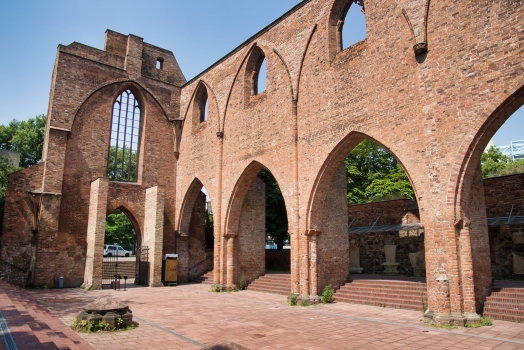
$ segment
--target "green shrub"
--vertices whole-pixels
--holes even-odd
[[[334,290],[331,285],[329,285],[325,287],[321,297],[321,301],[323,304],[328,303],[333,303],[334,299],[333,301]]]
[[[289,302],[290,305],[292,306],[296,306],[297,304],[297,295],[296,295],[292,293],[291,293],[288,298]]]

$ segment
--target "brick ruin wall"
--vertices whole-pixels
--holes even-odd
[[[106,176],[111,113],[116,96],[125,89],[131,89],[144,107],[138,183],[110,185],[107,212],[124,206],[143,235],[146,191],[154,186],[164,187],[163,253],[188,254],[185,232],[179,232],[182,212],[187,189],[197,178],[207,189],[214,207],[216,243],[224,253],[226,241],[236,235],[227,224],[242,213],[229,211],[246,170],[255,162],[270,171],[278,182],[287,207],[293,249],[291,258],[292,292],[307,295],[315,279],[309,279],[313,262],[307,253],[318,233],[319,286],[343,279],[347,265],[333,259],[345,254],[348,240],[342,226],[343,213],[329,211],[343,191],[327,201],[334,176],[347,155],[364,139],[374,140],[393,154],[406,170],[415,190],[425,235],[428,284],[428,308],[437,315],[459,314],[470,309],[472,294],[480,304],[485,294],[476,287],[489,288],[490,270],[485,258],[488,233],[478,179],[478,159],[495,132],[515,110],[524,104],[523,63],[521,49],[524,9],[522,1],[484,0],[459,2],[411,0],[365,2],[366,39],[342,50],[339,32],[348,0],[305,0],[187,83],[172,53],[144,42],[140,37],[107,31],[104,51],[76,43],[59,47],[52,82],[42,168],[15,189],[13,201],[7,202],[2,241],[2,260],[28,267],[28,249],[36,248],[36,283],[45,284],[64,273],[67,286],[77,286],[83,273],[90,183]],[[32,210],[25,196],[28,190],[44,190],[37,247],[31,231]],[[267,90],[252,94],[255,65],[262,51],[267,61]],[[227,271],[226,256],[215,251],[216,281],[224,284],[233,272],[238,279],[239,264]],[[200,123],[199,116],[203,88],[207,92],[209,109],[208,120]],[[430,51],[415,54],[413,44],[426,41]],[[161,57],[165,68],[157,71],[155,63]],[[329,214],[338,217],[334,222],[324,220]],[[253,271],[261,271],[263,266],[253,264]],[[327,271],[326,265],[338,271]],[[241,205],[231,210],[242,211]]]
[[[205,209],[206,201],[206,197],[204,193],[200,192],[196,200],[193,210],[190,223],[188,239],[188,272],[189,280],[193,280],[195,278],[208,271],[207,256],[205,246],[205,226],[206,214]]]
[[[237,261],[235,273],[235,280],[237,284],[243,276],[245,282],[248,284],[265,272],[265,194],[265,183],[257,176],[253,181],[245,197],[242,208],[238,231],[238,235],[235,249],[237,252],[236,257]]]
[[[318,292],[321,293],[325,286],[330,285],[334,288],[340,287],[346,280],[349,274],[349,242],[347,238],[347,222],[348,218],[347,207],[347,193],[346,170],[344,163],[338,170],[331,184],[324,206],[323,225],[323,229],[321,233],[318,237],[317,249],[318,269]],[[316,295],[316,290],[312,292]]]

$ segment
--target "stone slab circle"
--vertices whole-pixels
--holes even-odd
[[[230,342],[229,343],[223,342],[217,342],[217,343],[207,346],[202,350],[249,350],[249,348],[247,348],[238,344]]]
[[[103,297],[85,306],[75,318],[77,323],[81,323],[82,321],[91,322],[95,324],[102,322],[107,323],[112,328],[125,328],[133,324],[132,319],[132,312],[129,308],[128,304],[123,303],[111,297]],[[123,320],[119,323],[119,319]]]

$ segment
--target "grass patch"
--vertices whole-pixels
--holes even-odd
[[[484,326],[492,326],[493,324],[493,319],[489,317],[485,317],[481,316],[480,319],[480,321],[475,323],[466,323],[465,326],[467,328],[478,328]]]
[[[75,331],[84,333],[101,332],[111,332],[129,330],[136,328],[138,324],[134,323],[128,326],[123,326],[123,318],[118,318],[117,321],[117,326],[113,327],[107,323],[101,321],[97,323],[93,322],[94,321],[88,322],[85,320],[78,322],[73,318],[70,328]]]
[[[425,321],[422,319],[420,320],[424,325],[436,328],[445,329],[457,329],[458,327],[458,326],[447,324],[437,324]]]

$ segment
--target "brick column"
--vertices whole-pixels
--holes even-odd
[[[226,287],[231,288],[235,287],[235,241],[236,235],[230,234],[226,236],[227,242],[227,282]]]
[[[164,188],[162,185],[146,189],[145,208],[144,237],[143,244],[144,245],[149,247],[149,259],[150,264],[149,279],[151,287],[158,287],[163,286],[161,281],[162,263],[163,238],[164,216]]]
[[[187,283],[189,279],[189,261],[188,240],[188,236],[182,232],[181,235],[177,239],[177,252],[179,261],[178,270],[178,282],[183,283]]]
[[[300,267],[299,265],[300,283],[300,295],[304,297],[309,297],[310,293],[309,264],[309,248],[310,236],[308,235],[309,231],[305,231],[300,235],[299,240],[299,258]]]
[[[217,172],[217,194],[216,203],[213,203],[214,207],[213,219],[214,231],[214,261],[213,278],[214,284],[224,284],[223,253],[223,237],[221,233],[222,221],[221,223],[222,199],[222,168],[223,146],[223,132],[217,132],[218,143]]]
[[[298,153],[298,99],[294,98],[292,102],[292,133],[291,140],[293,147],[293,162],[294,204],[292,210],[293,223],[289,223],[290,242],[291,250],[290,254],[291,284],[292,293],[300,293],[300,266],[299,262],[300,258],[299,246],[300,218],[299,210],[300,206],[298,168],[299,168]]]
[[[317,245],[317,239],[318,235],[322,232],[318,230],[310,230],[308,234],[309,238],[310,258],[310,292],[311,296],[319,296],[318,285],[318,268]]]
[[[87,234],[87,248],[83,288],[88,289],[102,289],[102,277],[103,255],[107,208],[108,186],[109,182],[107,178],[100,178],[91,183],[89,211]]]

